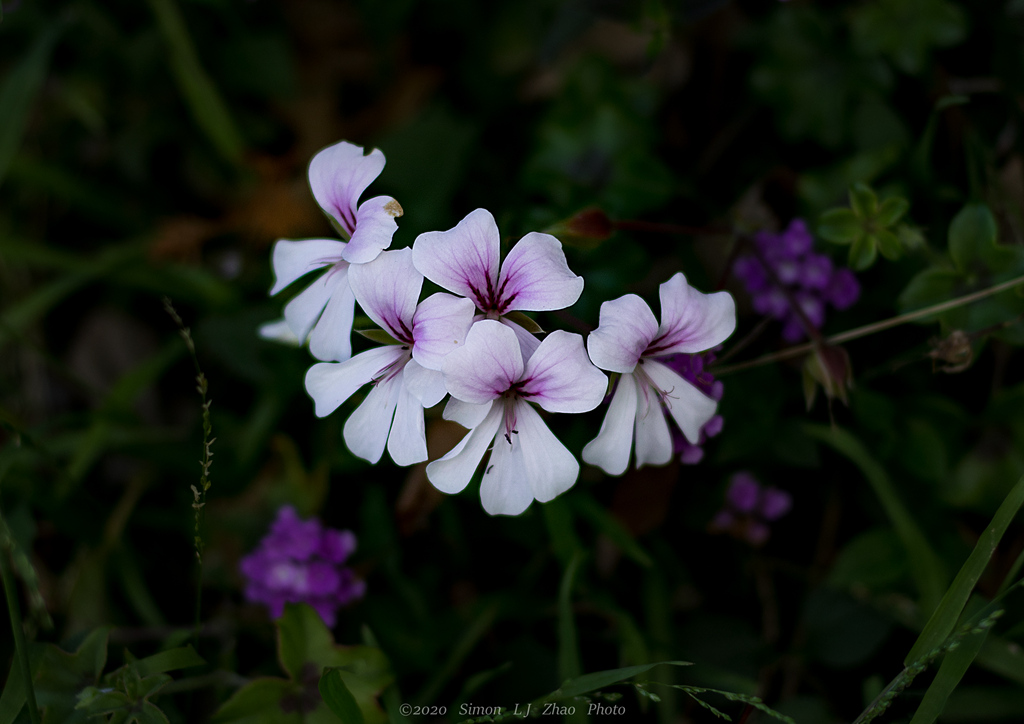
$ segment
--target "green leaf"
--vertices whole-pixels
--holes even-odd
[[[898,304],[901,311],[906,312],[934,305],[954,298],[964,291],[962,287],[963,283],[962,277],[958,271],[933,267],[925,270],[914,276],[898,298]],[[934,322],[937,318],[933,315],[918,321],[923,322]]]
[[[906,199],[899,197],[891,197],[882,202],[875,217],[876,223],[883,227],[889,227],[898,222],[909,209],[909,203]]]
[[[887,259],[892,260],[898,259],[902,254],[902,246],[900,240],[896,234],[886,229],[880,229],[875,233],[878,243],[879,252]]]
[[[144,677],[158,673],[205,665],[206,661],[195,652],[190,644],[183,647],[171,649],[136,661],[131,665]]]
[[[866,234],[857,238],[851,246],[848,259],[850,267],[858,271],[866,269],[872,265],[876,258],[878,241],[875,235],[870,234]]]
[[[855,463],[867,479],[879,499],[908,554],[911,565],[911,574],[920,596],[920,605],[923,612],[932,611],[938,603],[946,586],[947,576],[941,561],[901,501],[885,471],[856,437],[841,428],[815,425],[806,425],[805,429],[808,435],[825,443]]]
[[[25,57],[8,74],[0,88],[0,185],[6,175],[15,156],[21,146],[28,119],[37,95],[45,80],[51,54],[57,39],[64,27],[65,22],[57,22],[41,33]]]
[[[202,67],[184,21],[174,0],[148,0],[168,48],[170,65],[175,80],[196,122],[223,158],[232,163],[240,162],[244,147],[242,137],[235,126],[227,107],[209,76]]]
[[[1022,477],[1001,504],[990,524],[981,535],[974,549],[962,567],[905,659],[905,663],[909,664],[920,659],[939,647],[952,632],[975,585],[985,569],[1003,535],[1024,502],[1024,477]]]
[[[906,553],[897,534],[891,528],[875,528],[859,535],[849,542],[841,551],[829,574],[828,581],[831,585],[848,589],[867,589],[873,591],[881,591],[900,582],[909,573]]]
[[[944,711],[948,699],[980,651],[989,632],[986,630],[979,633],[973,633],[960,642],[956,648],[945,655],[936,676],[930,685],[910,724],[933,724]]]
[[[0,724],[13,724],[24,707],[27,699],[25,684],[21,669],[17,662],[13,661],[0,698]]]
[[[233,694],[214,714],[210,720],[211,724],[227,724],[235,722],[247,724],[302,724],[302,715],[298,712],[285,713],[281,708],[281,700],[293,694],[294,685],[286,680],[274,678],[259,678],[244,686]]]
[[[323,673],[319,681],[318,688],[324,701],[335,715],[345,724],[364,724],[364,718],[358,705],[351,693],[346,686],[340,672],[334,668],[327,668]]]
[[[559,673],[563,681],[577,677],[581,674],[581,669],[572,604],[572,590],[576,572],[582,560],[582,553],[577,551],[566,568],[561,583],[558,600],[558,628],[559,636],[558,651]]]
[[[948,233],[948,242],[950,254],[954,262],[961,271],[968,271],[981,260],[987,250],[997,244],[998,230],[995,218],[990,209],[984,204],[972,203],[967,205],[955,216],[950,225]]]
[[[874,191],[869,187],[862,183],[856,183],[849,189],[849,198],[851,206],[855,214],[863,220],[867,220],[874,219],[879,210],[877,197]]]
[[[544,330],[535,320],[523,313],[518,311],[511,311],[503,315],[507,320],[515,323],[522,327],[532,334],[543,334]]]
[[[821,237],[828,241],[839,244],[851,244],[864,234],[864,224],[850,208],[834,208],[825,212],[819,217],[818,232]]]
[[[544,697],[538,701],[553,701],[567,699],[582,695],[627,680],[661,665],[690,666],[693,662],[679,661],[664,661],[590,673],[565,681],[560,688]]]
[[[355,330],[358,334],[379,344],[388,345],[401,345],[405,343],[393,338],[389,333],[382,329],[369,329],[365,330]]]

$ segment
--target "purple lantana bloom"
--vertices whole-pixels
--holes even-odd
[[[538,340],[519,325],[504,318],[511,311],[553,311],[573,305],[582,293],[584,280],[569,270],[561,243],[551,235],[535,232],[528,233],[509,252],[502,264],[500,257],[500,233],[491,212],[477,208],[451,229],[443,232],[428,232],[418,236],[413,245],[413,262],[420,273],[443,288],[472,300],[483,317],[507,324],[515,331],[527,357],[537,348]]]
[[[324,273],[286,305],[284,312],[286,328],[276,321],[260,328],[261,336],[282,341],[297,339],[302,344],[308,339],[311,353],[320,360],[345,361],[351,356],[351,337],[354,297],[348,283],[349,265],[371,262],[384,249],[388,247],[397,228],[396,218],[402,215],[402,208],[393,198],[381,196],[370,199],[357,207],[358,199],[366,188],[380,173],[385,163],[383,153],[375,149],[365,156],[362,148],[347,142],[340,142],[322,150],[311,160],[308,177],[313,195],[347,242],[330,239],[278,240],[271,255],[276,280],[269,294],[275,295],[307,273],[319,269],[327,269]]]
[[[324,528],[318,519],[301,520],[292,506],[284,506],[279,511],[267,534],[256,549],[240,560],[239,568],[246,580],[245,597],[249,601],[266,605],[274,619],[282,616],[285,603],[307,603],[316,610],[328,626],[335,626],[338,608],[365,595],[365,583],[356,578],[352,570],[342,565],[356,548],[356,539],[353,532]]]
[[[392,337],[395,343],[368,350],[344,362],[316,364],[306,373],[305,386],[315,403],[316,414],[321,417],[331,413],[363,385],[373,383],[373,389],[345,424],[343,433],[347,445],[354,454],[376,464],[386,446],[395,464],[410,465],[427,460],[423,410],[440,402],[447,392],[440,369],[444,357],[462,344],[472,323],[474,307],[469,300],[442,293],[435,294],[417,305],[424,278],[413,267],[411,249],[383,252],[374,262],[349,267],[349,282],[361,308]]]
[[[464,346],[448,355],[441,364],[445,383],[452,396],[443,415],[470,430],[450,453],[428,465],[426,470],[429,481],[444,493],[458,493],[466,487],[486,450],[491,447],[489,462],[483,477],[480,491],[483,508],[490,514],[518,515],[534,500],[548,502],[575,484],[580,464],[548,428],[530,402],[549,412],[581,413],[594,409],[604,397],[608,379],[588,361],[582,336],[559,330],[549,334],[526,360],[514,330],[494,320],[483,320],[472,325]]]
[[[786,491],[772,487],[764,487],[750,472],[738,472],[732,476],[726,495],[725,505],[714,517],[709,524],[709,530],[715,533],[726,532],[755,546],[764,545],[770,534],[769,524],[785,515],[792,506],[792,497]]]
[[[591,360],[598,367],[621,375],[597,437],[584,447],[583,459],[613,475],[620,475],[627,469],[635,436],[637,468],[645,464],[661,465],[669,462],[673,453],[671,434],[665,413],[669,414],[690,444],[699,444],[702,427],[714,417],[717,401],[665,364],[665,358],[682,353],[693,354],[716,347],[733,333],[736,323],[735,303],[727,292],[703,294],[691,287],[680,272],[660,286],[662,320],[660,326],[648,305],[637,295],[629,294],[601,305],[599,327],[588,337],[587,346]]]

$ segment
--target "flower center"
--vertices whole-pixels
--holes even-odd
[[[673,395],[674,389],[664,390],[659,387],[651,378],[643,367],[644,361],[645,360],[641,359],[632,373],[640,385],[644,398],[647,411],[651,406],[650,393],[654,391],[660,403],[667,409],[671,411],[672,405],[671,400],[679,399]]]
[[[384,382],[390,381],[402,371],[408,362],[412,359],[412,355],[409,346],[403,345],[402,349],[405,353],[401,355],[395,360],[379,370],[371,380],[371,384],[376,386]]]

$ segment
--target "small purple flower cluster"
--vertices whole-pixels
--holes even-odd
[[[307,603],[316,610],[328,626],[333,627],[339,607],[365,595],[365,583],[355,578],[353,571],[341,565],[356,548],[356,538],[352,532],[325,528],[317,518],[302,521],[292,506],[284,506],[279,511],[267,534],[256,549],[240,561],[240,570],[247,580],[244,597],[251,602],[266,604],[274,618],[282,616],[285,603]]]
[[[783,517],[792,508],[792,499],[789,493],[774,487],[763,487],[757,479],[747,472],[739,472],[732,476],[726,496],[725,507],[716,514],[709,524],[709,530],[714,533],[726,532],[755,546],[764,545],[770,534],[769,523]]]
[[[716,380],[706,369],[716,358],[715,352],[722,347],[718,346],[708,352],[691,354],[682,353],[663,359],[664,364],[679,374],[711,399],[720,401],[724,392],[724,387],[721,381]],[[677,427],[672,427],[673,451],[683,465],[692,465],[699,463],[704,455],[703,446],[708,439],[717,436],[722,430],[724,423],[722,415],[716,414],[700,427],[699,441],[691,444]]]
[[[847,268],[835,268],[829,256],[813,252],[813,239],[804,221],[795,218],[786,230],[778,234],[761,231],[753,239],[763,258],[771,267],[779,281],[790,291],[806,317],[815,327],[820,328],[824,324],[826,303],[840,310],[851,307],[860,296],[860,286],[853,272]],[[783,322],[782,337],[790,342],[797,342],[804,338],[805,331],[784,290],[775,285],[760,259],[755,254],[738,257],[733,267],[734,275],[742,281],[752,298],[755,311]]]

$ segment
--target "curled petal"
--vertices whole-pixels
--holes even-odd
[[[349,266],[349,284],[360,306],[372,320],[383,328],[395,339],[408,344],[412,343],[413,318],[422,286],[423,277],[412,266],[412,253],[409,248],[383,253],[369,263]]]
[[[384,369],[393,364],[399,363],[402,357],[408,353],[395,346],[384,346],[361,353],[344,362],[336,363],[322,363],[314,365],[308,370],[305,379],[305,386],[308,394],[314,399],[316,415],[321,418],[329,414],[343,403],[359,388],[368,383]]]
[[[440,371],[424,368],[413,359],[407,363],[403,371],[405,387],[420,403],[425,408],[432,407],[441,401],[447,393],[442,374]]]
[[[663,465],[671,460],[673,449],[670,430],[659,400],[657,393],[649,388],[643,389],[644,385],[638,385],[638,402],[635,428],[636,468],[646,465]]]
[[[364,190],[383,170],[385,163],[384,154],[376,148],[365,156],[362,147],[343,141],[322,149],[311,160],[308,171],[309,182],[314,197],[323,210],[333,217],[351,237],[356,229],[356,213],[358,200]]]
[[[288,324],[299,340],[306,341],[333,295],[343,293],[348,289],[347,264],[341,264],[333,267],[290,301],[284,308],[284,316]]]
[[[467,429],[472,429],[480,425],[490,410],[493,402],[488,402],[481,404],[474,404],[461,401],[451,396],[443,412],[443,419],[456,422]]]
[[[496,292],[500,261],[500,236],[494,217],[485,209],[477,209],[469,214],[452,229],[442,232],[428,232],[417,236],[413,246],[413,260],[416,267],[423,275],[443,288],[472,300],[482,311],[487,309]]]
[[[406,466],[422,462],[428,459],[425,434],[423,406],[410,391],[404,380],[399,386],[397,404],[391,429],[387,441],[387,449],[392,459],[397,465]],[[411,361],[403,371],[403,375],[416,362]]]
[[[258,334],[260,338],[294,346],[300,346],[301,342],[292,330],[285,319],[280,319],[265,323],[258,328]]]
[[[580,413],[594,409],[604,399],[607,388],[607,377],[591,363],[584,348],[583,338],[578,334],[557,330],[547,336],[527,362],[523,375],[522,395],[549,412]]]
[[[343,252],[343,257],[352,264],[363,264],[374,260],[382,250],[389,247],[397,228],[396,218],[403,215],[403,210],[395,199],[385,196],[379,196],[368,200],[359,206],[356,216],[356,227],[350,238],[350,242]]]
[[[384,380],[373,386],[366,398],[347,420],[343,430],[343,435],[346,443],[352,453],[372,463],[378,462],[386,446],[402,387],[399,375]]]
[[[575,482],[579,473],[579,464],[574,457],[550,430],[533,407],[519,400],[516,404],[516,424],[519,434],[512,437],[522,448],[526,468],[525,475],[535,498],[541,502],[547,502],[569,489]]]
[[[442,361],[446,355],[464,345],[467,333],[472,325],[475,308],[472,300],[443,293],[436,293],[419,304],[413,317],[413,358],[428,369],[440,370]]]
[[[632,372],[644,351],[658,334],[658,323],[649,306],[636,294],[628,294],[620,298],[602,303],[600,310],[599,327],[588,336],[587,345],[590,358],[597,367],[610,371],[624,373]]]
[[[275,282],[269,293],[275,295],[304,275],[313,270],[339,261],[346,244],[340,241],[325,239],[292,240],[280,239],[275,243],[272,253],[272,266],[275,277]]]
[[[700,391],[693,385],[668,367],[654,360],[645,360],[644,370],[651,380],[664,394],[664,403],[669,413],[689,442],[696,445],[699,441],[701,427],[713,417],[718,403]]]
[[[436,461],[429,463],[426,469],[428,480],[439,490],[446,493],[457,493],[464,489],[469,482],[487,448],[494,439],[499,427],[503,413],[503,405],[491,403],[488,413],[480,424],[472,429],[448,454]]]
[[[442,362],[445,385],[451,395],[463,401],[478,404],[490,401],[504,393],[521,378],[524,368],[522,357],[516,335],[509,327],[492,320],[483,320],[473,325],[467,334],[465,345],[447,355]]]
[[[331,297],[311,333],[309,339],[310,353],[318,359],[325,361],[343,361],[351,358],[351,335],[353,323],[355,298],[346,280],[340,278],[335,284]]]
[[[657,356],[681,353],[694,353],[710,349],[727,339],[735,329],[736,323],[735,303],[730,294],[726,292],[704,294],[690,287],[682,273],[678,273],[660,286],[662,321],[656,337],[644,355]]]
[[[634,425],[637,412],[637,390],[635,378],[630,374],[623,374],[620,378],[597,437],[586,445],[582,452],[582,457],[585,462],[600,467],[609,475],[621,475],[627,469],[633,442]]]
[[[498,312],[514,310],[543,311],[563,309],[575,303],[583,291],[584,279],[569,270],[561,243],[554,236],[536,232],[532,232],[523,237],[510,251],[502,265],[498,282],[499,294]]]

